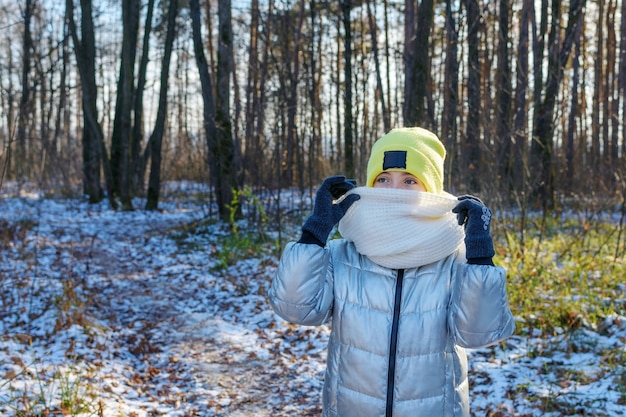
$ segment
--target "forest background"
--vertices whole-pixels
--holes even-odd
[[[471,192],[509,206],[554,209],[568,196],[593,195],[622,201],[626,195],[626,4],[617,0],[459,1],[317,1],[86,0],[74,1],[23,0],[0,3],[0,164],[2,180],[34,181],[51,194],[85,193],[95,203],[108,196],[111,206],[133,209],[132,196],[147,196],[146,208],[157,208],[161,183],[166,180],[190,179],[212,184],[221,216],[227,219],[234,192],[248,186],[255,190],[316,187],[326,175],[343,173],[362,182],[371,143],[393,127],[419,125],[437,132],[448,149],[446,188],[455,193]]]

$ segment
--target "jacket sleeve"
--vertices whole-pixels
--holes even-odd
[[[449,323],[457,345],[466,348],[481,348],[498,342],[512,335],[515,329],[515,322],[508,304],[506,288],[506,271],[501,267],[485,265],[456,264],[453,273],[451,303]]]
[[[317,245],[291,242],[286,247],[282,255],[269,292],[269,300],[275,312],[284,319],[292,323],[306,325],[318,325],[323,323],[330,317],[333,303],[333,286],[331,256],[329,249]]]

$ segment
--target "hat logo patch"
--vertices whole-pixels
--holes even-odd
[[[385,151],[384,154],[383,166],[383,170],[394,169],[406,169],[407,165],[406,163],[407,155],[407,151]]]

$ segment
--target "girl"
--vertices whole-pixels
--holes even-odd
[[[323,392],[323,417],[438,417],[469,416],[466,348],[479,348],[501,341],[513,333],[515,325],[507,300],[504,269],[493,265],[494,248],[490,232],[491,211],[477,198],[469,196],[457,198],[443,191],[444,147],[435,134],[422,128],[393,129],[374,144],[368,163],[366,186],[357,188],[342,176],[328,177],[317,192],[313,212],[303,226],[301,239],[286,246],[270,290],[270,301],[276,313],[289,322],[305,325],[319,325],[330,320],[332,324]],[[326,240],[336,223],[343,239]]]

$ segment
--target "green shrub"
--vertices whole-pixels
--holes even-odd
[[[620,225],[611,220],[592,218],[578,219],[574,217],[565,219],[530,217],[523,230],[519,218],[511,220],[497,235],[497,264],[504,266],[508,271],[508,289],[510,305],[515,315],[522,318],[527,329],[538,328],[549,332],[558,328],[577,329],[584,325],[594,326],[604,317],[611,314],[625,314],[624,281],[626,270],[624,259],[624,240]]]

